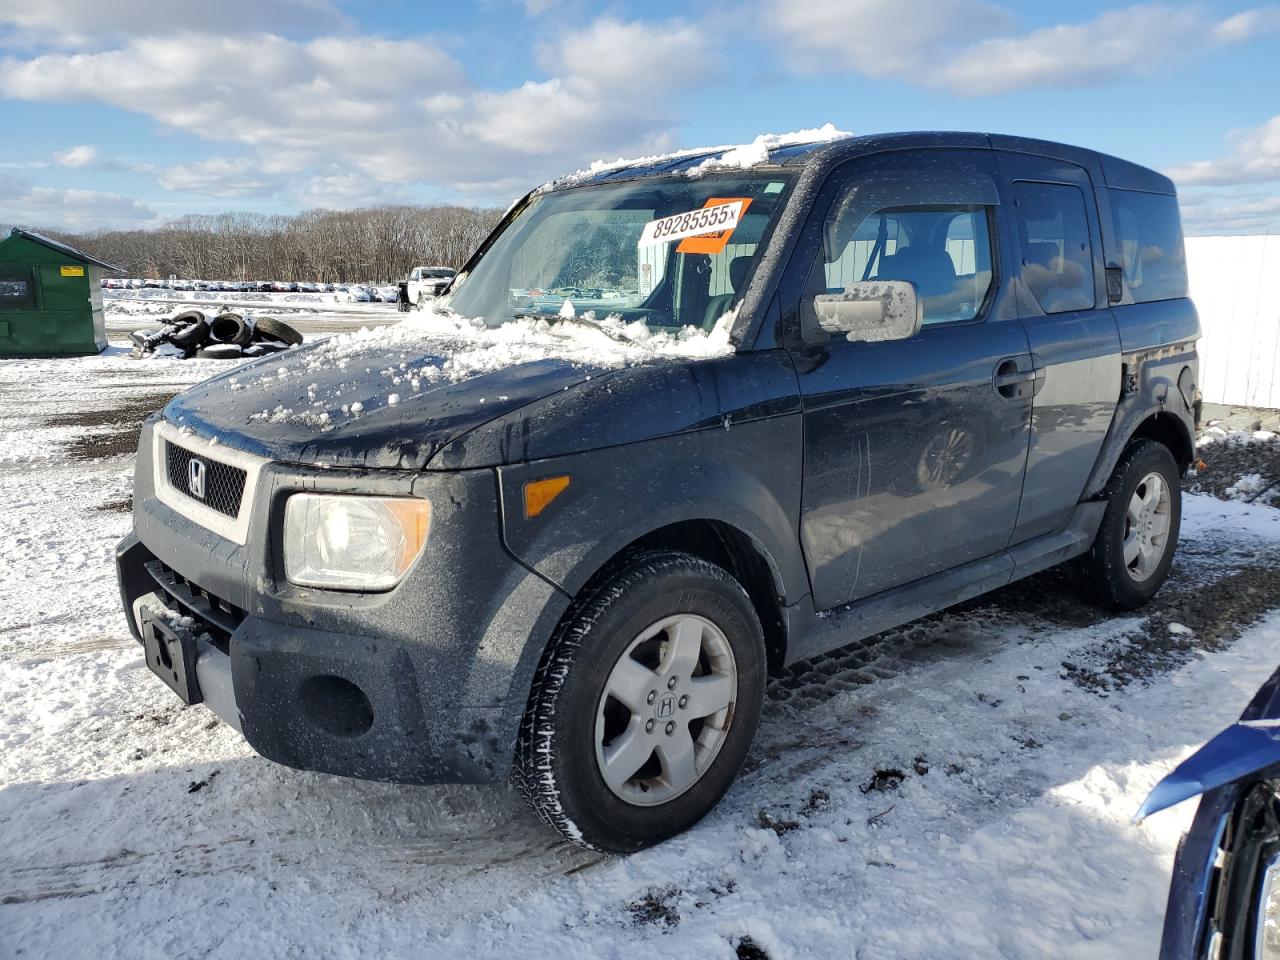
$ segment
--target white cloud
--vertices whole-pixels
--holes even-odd
[[[1193,188],[1179,194],[1185,233],[1192,236],[1219,235],[1233,235],[1280,232],[1280,197],[1272,193],[1256,193]]]
[[[180,30],[196,32],[282,30],[309,32],[339,26],[346,21],[330,0],[218,0],[202,3],[185,3],[177,10],[172,0],[65,0],[40,0],[36,2],[7,2],[0,5],[0,37],[11,45],[95,47],[119,37],[143,34],[151,36],[171,34]]]
[[[980,0],[817,0],[803,5],[792,0],[764,0],[766,19],[792,49],[791,61],[802,69],[855,72],[874,77],[891,77],[922,87],[940,87],[961,95],[990,95],[1025,89],[1092,86],[1128,77],[1155,74],[1219,45],[1240,42],[1280,28],[1280,12],[1275,8],[1251,10],[1222,19],[1212,18],[1200,6],[1140,5],[1108,11],[1087,22],[1024,30],[1000,7]]]
[[[789,65],[803,72],[855,72],[874,77],[909,75],[946,56],[957,47],[1013,26],[1012,17],[1000,8],[980,0],[794,0],[765,0],[765,20],[794,49]]]
[[[1251,39],[1255,36],[1280,29],[1280,10],[1270,8],[1266,9],[1251,9],[1229,17],[1218,23],[1213,30],[1213,38],[1220,42],[1239,42]]]
[[[113,193],[106,193],[77,189],[60,189],[33,185],[27,181],[16,177],[0,174],[0,207],[4,212],[6,221],[30,226],[79,230],[102,227],[137,227],[154,225],[157,221],[156,212],[140,200]]]
[[[936,78],[954,92],[973,95],[995,94],[1014,89],[1100,85],[1120,78],[1156,72],[1182,56],[1193,55],[1202,45],[1206,23],[1198,11],[1157,6],[1137,6],[1105,13],[1087,23],[1047,27],[1020,36],[988,39],[969,48],[944,66]]]
[[[1258,182],[1280,181],[1280,114],[1257,127],[1234,131],[1228,136],[1232,146],[1224,156],[1218,159],[1193,162],[1172,168],[1166,172],[1179,184],[1192,185],[1227,185]]]
[[[264,171],[251,159],[215,157],[200,161],[172,166],[162,171],[158,180],[166,189],[192,192],[214,197],[235,198],[263,196],[276,192],[280,184],[279,178]]]
[[[86,167],[98,160],[101,151],[94,145],[78,145],[53,154],[53,162],[60,166],[74,168]]]
[[[701,28],[681,21],[646,24],[603,18],[537,47],[536,62],[550,77],[498,91],[475,88],[458,63],[430,39],[389,40],[353,37],[298,41],[270,35],[226,37],[184,33],[162,40],[137,36],[110,50],[0,59],[0,96],[29,100],[96,101],[150,116],[171,128],[212,141],[237,143],[251,150],[249,158],[205,160],[168,169],[161,176],[165,186],[223,196],[246,196],[290,187],[319,175],[342,178],[358,175],[378,183],[426,182],[476,192],[482,199],[501,197],[605,153],[663,150],[673,141],[673,100],[720,70],[720,56]]]
[[[538,64],[549,74],[568,77],[596,89],[625,91],[639,100],[648,95],[642,88],[647,82],[658,89],[678,89],[702,82],[721,66],[721,58],[700,26],[678,21],[658,24],[629,22],[603,17],[578,30],[563,34],[554,41],[540,43],[537,53]]]

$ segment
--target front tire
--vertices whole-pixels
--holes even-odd
[[[752,603],[739,583],[720,566],[678,551],[635,551],[577,600],[549,645],[536,674],[517,749],[513,779],[541,818],[574,842],[602,850],[630,852],[651,846],[692,826],[716,805],[740,770],[755,733],[763,701],[766,669],[763,633]]]
[[[1181,508],[1180,472],[1167,446],[1145,438],[1130,445],[1123,453],[1106,488],[1107,507],[1091,551],[1080,560],[1089,599],[1118,610],[1133,610],[1147,603],[1167,578],[1179,536]]]

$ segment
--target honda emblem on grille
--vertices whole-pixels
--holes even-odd
[[[194,458],[189,461],[188,470],[188,490],[193,496],[203,500],[206,492],[206,464],[201,460]]]

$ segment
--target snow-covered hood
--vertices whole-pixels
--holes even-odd
[[[716,356],[731,352],[726,334],[672,336],[652,333],[636,325],[607,324],[607,332],[573,322],[518,321],[494,329],[445,313],[427,313],[391,326],[345,334],[261,360],[207,381],[174,399],[164,410],[164,418],[201,436],[271,459],[345,467],[421,469],[447,444],[481,425],[615,369],[658,361]]]

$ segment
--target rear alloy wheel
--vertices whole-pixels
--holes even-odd
[[[755,733],[763,701],[766,668],[762,630],[753,605],[740,584],[721,567],[683,552],[649,550],[630,553],[580,596],[551,641],[536,674],[517,748],[513,779],[542,818],[571,840],[599,849],[626,853],[655,844],[688,828],[714,807],[740,770]]]
[[[1180,527],[1181,491],[1178,467],[1168,448],[1156,441],[1144,439],[1131,444],[1123,453],[1105,489],[1106,509],[1092,548],[1077,562],[1090,599],[1116,609],[1129,610],[1145,604],[1162,585],[1171,567]]]
[[[1143,477],[1131,497],[1126,515],[1123,545],[1123,557],[1128,571],[1134,582],[1141,582],[1150,578],[1157,570],[1168,549],[1168,537],[1171,524],[1171,498],[1165,481],[1159,473],[1153,472]]]

